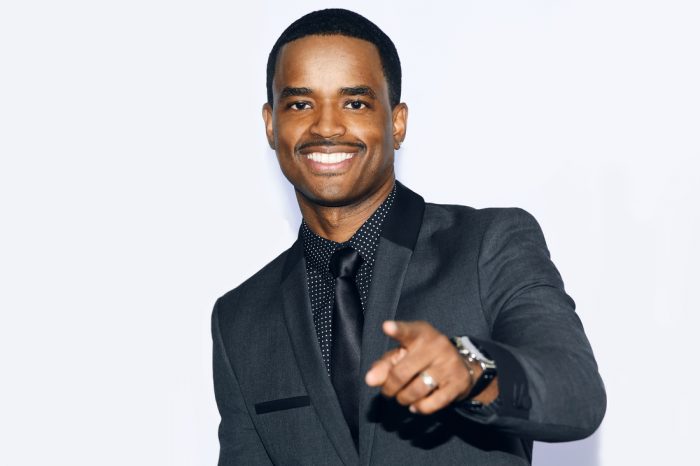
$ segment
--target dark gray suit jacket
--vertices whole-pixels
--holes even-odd
[[[383,320],[426,320],[446,335],[470,335],[495,359],[499,370],[499,399],[488,408],[475,411],[456,405],[429,416],[411,415],[407,409],[379,395],[377,389],[364,386],[361,394],[360,449],[358,456],[323,362],[313,323],[307,287],[303,246],[300,240],[247,281],[217,301],[212,318],[215,394],[220,413],[220,465],[292,464],[355,465],[430,464],[523,465],[531,462],[532,440],[559,441],[579,439],[590,435],[601,422],[607,400],[594,357],[572,302],[550,257],[541,231],[533,217],[521,209],[474,209],[462,206],[426,204],[421,197],[399,184],[395,203],[385,222],[376,257],[364,325],[361,366],[363,375],[371,364],[395,344],[380,331]]]

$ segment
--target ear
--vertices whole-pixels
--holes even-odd
[[[405,138],[407,128],[408,108],[405,103],[400,103],[395,106],[392,112],[393,128],[394,149],[398,149]]]
[[[269,145],[272,150],[276,150],[273,126],[273,111],[272,107],[269,103],[265,103],[262,108],[262,116],[264,121],[267,140]]]

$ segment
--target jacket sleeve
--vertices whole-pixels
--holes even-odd
[[[263,465],[272,463],[253,424],[252,420],[245,403],[236,377],[228,357],[223,341],[219,324],[219,301],[217,301],[212,314],[213,368],[214,387],[216,400],[221,419],[218,432],[220,444],[219,466],[247,464]]]
[[[491,338],[474,339],[475,343],[495,360],[498,370],[499,396],[492,404],[481,408],[472,408],[465,404],[457,405],[457,411],[471,419],[525,439],[544,441],[566,441],[580,439],[591,435],[601,423],[606,407],[606,395],[591,348],[575,310],[575,303],[565,292],[560,275],[552,262],[540,227],[531,215],[521,209],[495,209],[484,226],[478,265],[482,308],[491,328]]]

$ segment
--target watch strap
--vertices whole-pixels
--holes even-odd
[[[460,354],[464,359],[466,364],[468,365],[475,361],[481,366],[482,371],[478,379],[474,380],[471,388],[465,399],[470,400],[479,395],[491,382],[496,377],[497,373],[495,362],[480,348],[478,348],[470,338],[465,336],[453,337],[451,340]]]
[[[494,379],[496,375],[495,369],[491,368],[484,368],[482,364],[482,372],[478,379],[474,383],[468,394],[465,398],[468,399],[472,399],[480,394],[490,383]]]

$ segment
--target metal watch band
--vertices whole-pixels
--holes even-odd
[[[486,355],[466,336],[454,337],[451,340],[467,364],[475,361],[482,367],[482,373],[473,385],[465,399],[469,400],[479,395],[497,375],[496,363]]]

